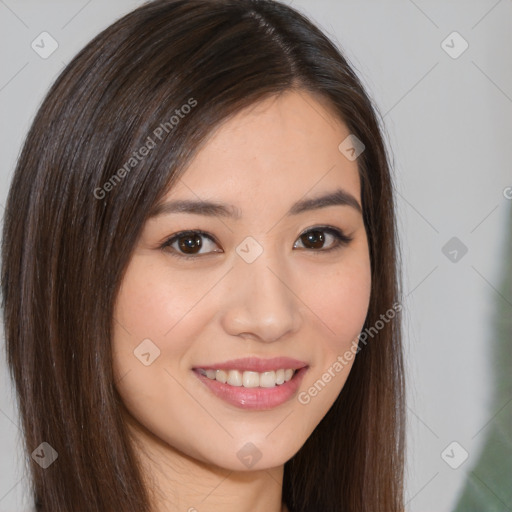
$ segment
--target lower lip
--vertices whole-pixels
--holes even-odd
[[[260,410],[267,410],[278,406],[288,401],[295,395],[308,368],[304,367],[295,372],[295,373],[289,381],[271,388],[246,388],[242,386],[232,386],[207,377],[199,373],[197,370],[193,370],[195,375],[218,397],[230,404],[243,409]]]

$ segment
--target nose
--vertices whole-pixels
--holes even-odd
[[[265,342],[273,342],[291,334],[299,329],[301,322],[300,301],[297,295],[297,286],[285,264],[270,256],[269,251],[264,251],[254,262],[248,263],[241,258],[236,259],[233,270],[229,273],[228,292],[224,295],[227,299],[221,304],[222,312],[221,319],[224,330],[231,335],[254,339]]]

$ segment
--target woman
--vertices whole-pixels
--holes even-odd
[[[338,49],[304,16],[280,2],[249,0],[155,0],[126,15],[92,40],[62,72],[41,106],[28,135],[9,192],[3,231],[2,287],[8,360],[17,391],[37,511],[140,511],[381,511],[403,511],[404,405],[397,242],[390,171],[375,110],[356,75]]]

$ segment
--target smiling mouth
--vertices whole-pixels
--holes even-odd
[[[277,358],[273,360],[267,360],[246,358],[214,365],[218,367],[200,366],[193,368],[193,372],[202,383],[218,398],[229,404],[241,409],[257,411],[269,410],[289,402],[297,392],[305,375],[309,368],[307,364],[287,358]]]
[[[286,368],[263,372],[233,370],[213,369],[206,369],[198,368],[194,370],[212,380],[235,387],[256,388],[272,388],[283,384],[291,380],[297,371],[296,369]]]

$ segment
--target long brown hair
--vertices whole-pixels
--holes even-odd
[[[115,387],[110,344],[115,299],[131,253],[151,210],[177,181],[188,163],[219,124],[256,101],[291,90],[308,91],[324,101],[366,147],[358,159],[364,220],[369,242],[373,286],[364,329],[372,329],[385,312],[400,301],[401,283],[390,168],[376,109],[344,55],[309,19],[283,3],[266,0],[156,0],[134,10],[101,32],[66,67],[51,88],[35,118],[22,149],[9,192],[3,227],[2,264],[2,293],[8,362],[17,392],[27,452],[31,453],[44,441],[55,449],[59,458],[45,469],[27,457],[36,509],[41,511],[150,512],[149,495],[121,414],[122,403]],[[284,465],[283,498],[292,512],[342,511],[347,512],[403,512],[404,402],[400,311],[360,349],[347,381],[334,404],[297,454]],[[149,136],[155,144],[139,159],[140,148],[150,146]]]

